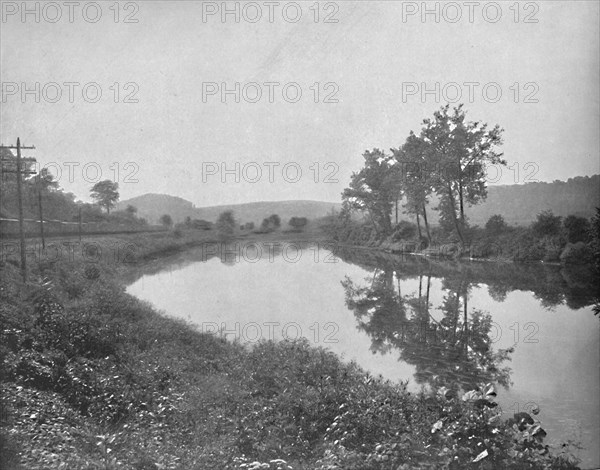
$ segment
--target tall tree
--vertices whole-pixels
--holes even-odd
[[[426,159],[427,147],[423,140],[417,136],[411,131],[405,143],[398,149],[392,149],[394,157],[398,163],[400,170],[400,176],[403,184],[406,201],[405,207],[408,213],[416,216],[419,233],[421,237],[420,220],[420,214],[424,220],[427,236],[430,243],[431,238],[427,216],[426,206],[428,205],[428,199],[432,192],[432,183]]]
[[[352,173],[350,184],[342,193],[343,203],[349,209],[355,211],[363,211],[367,213],[374,227],[379,234],[386,235],[391,232],[391,214],[394,201],[397,196],[397,178],[391,177],[392,158],[379,149],[375,149],[371,151],[367,151],[362,155],[365,161],[362,169],[357,173]]]
[[[115,207],[117,201],[119,200],[118,183],[108,180],[104,180],[95,184],[91,189],[91,196],[99,206],[106,208],[108,215],[111,208]]]
[[[502,159],[502,153],[497,153],[496,148],[502,144],[502,129],[497,125],[489,130],[487,124],[466,121],[466,113],[461,105],[451,111],[448,104],[433,114],[433,119],[424,119],[420,137],[426,145],[426,159],[437,167],[433,177],[433,187],[442,201],[441,208],[452,222],[462,243],[464,244],[463,229],[466,223],[465,204],[474,205],[487,198],[487,190],[485,169],[487,165],[505,165],[506,161]]]

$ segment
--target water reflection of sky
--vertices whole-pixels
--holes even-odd
[[[290,337],[303,336],[313,344],[326,347],[348,360],[354,360],[366,370],[393,380],[410,380],[409,386],[414,390],[420,387],[413,379],[415,366],[398,360],[399,354],[393,349],[384,354],[372,351],[372,338],[358,328],[356,319],[345,303],[345,293],[340,282],[347,276],[358,284],[368,285],[374,274],[369,269],[339,260],[335,263],[325,262],[323,254],[305,249],[295,262],[293,252],[285,259],[279,256],[269,258],[266,253],[261,260],[222,263],[218,257],[204,262],[174,262],[153,274],[144,276],[130,286],[129,292],[151,303],[168,314],[189,320],[205,330],[226,329],[230,339],[282,338],[285,333]],[[542,409],[539,416],[548,432],[551,441],[554,436],[579,438],[590,447],[584,454],[586,466],[600,464],[600,458],[595,444],[600,434],[599,326],[589,307],[574,310],[563,304],[546,310],[530,291],[509,291],[503,301],[492,298],[485,283],[470,286],[467,310],[480,309],[490,313],[494,322],[494,349],[516,347],[507,365],[512,369],[511,378],[513,385],[509,390],[500,389],[499,401],[504,411],[521,410],[534,402]],[[445,292],[440,278],[432,278],[430,286],[430,314],[439,322],[444,313],[436,308],[442,304]],[[420,280],[423,294],[428,279],[416,277],[401,279],[400,288],[403,296],[418,296]]]

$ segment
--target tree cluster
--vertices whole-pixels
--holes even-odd
[[[236,222],[232,211],[225,211],[220,214],[215,225],[217,230],[218,235],[220,239],[225,240],[231,238],[234,234],[237,223]]]
[[[275,230],[281,226],[281,221],[280,217],[276,214],[273,214],[267,218],[264,219],[261,225],[261,231],[266,232],[270,232]]]
[[[305,217],[293,217],[289,220],[288,224],[295,230],[301,230],[307,225],[308,221],[309,220]]]
[[[427,236],[431,242],[431,237],[427,215],[427,207],[430,197],[435,194],[439,200],[440,225],[446,230],[455,232],[464,245],[467,220],[464,206],[477,204],[487,197],[485,170],[487,165],[507,164],[495,149],[502,144],[502,129],[497,125],[490,129],[487,124],[466,121],[466,113],[461,105],[453,109],[447,105],[435,112],[433,119],[425,119],[419,135],[411,131],[405,142],[400,147],[391,149],[391,155],[379,149],[364,152],[364,167],[352,175],[349,187],[342,193],[344,212],[360,211],[367,215],[370,222],[379,234],[386,236],[392,232],[392,211],[395,206],[395,218],[398,223],[398,203],[405,200],[404,210],[416,218],[419,234],[421,234],[421,217],[424,222]]]

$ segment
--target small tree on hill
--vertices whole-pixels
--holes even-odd
[[[542,212],[537,215],[537,219],[532,225],[532,229],[535,234],[540,237],[545,236],[553,236],[559,234],[561,227],[561,221],[563,219],[559,216],[555,216],[551,210],[547,210]]]
[[[497,214],[490,217],[486,223],[485,228],[487,232],[494,233],[503,233],[509,228],[504,218],[500,215]]]
[[[117,201],[119,200],[118,183],[108,180],[97,182],[90,190],[91,196],[100,206],[106,208],[107,214],[109,214],[111,208],[115,207]]]
[[[137,213],[137,209],[135,206],[131,205],[127,205],[125,211],[129,217],[133,218],[135,217]]]
[[[306,217],[292,217],[288,223],[292,228],[296,230],[300,230],[307,225],[308,221]]]
[[[268,219],[271,224],[274,228],[279,228],[281,224],[281,222],[280,217],[276,214],[272,214]]]
[[[236,222],[233,215],[233,211],[225,211],[219,215],[216,223],[216,227],[218,234],[219,238],[224,239],[229,238],[233,236],[235,232]]]
[[[590,237],[589,238],[590,224],[587,218],[570,215],[564,219],[563,225],[566,231],[568,241],[571,243],[581,242],[585,242],[589,241]]]
[[[274,230],[280,227],[281,223],[280,217],[276,214],[274,214],[264,219],[261,225],[261,230],[264,231],[269,232]]]
[[[160,217],[160,222],[164,227],[169,228],[173,225],[173,221],[170,215],[169,214],[165,214]]]

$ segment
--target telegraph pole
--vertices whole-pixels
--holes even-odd
[[[40,230],[42,242],[42,249],[45,250],[45,242],[43,222],[43,216],[42,197],[42,193],[41,174],[38,174],[38,202],[39,212],[40,226]]]
[[[81,205],[79,205],[78,212],[78,228],[79,242],[81,245],[82,237],[82,212]]]
[[[17,138],[17,146],[0,146],[2,148],[13,149],[17,149],[16,171],[4,170],[6,172],[15,172],[17,177],[17,188],[18,208],[19,224],[20,246],[21,272],[23,283],[25,283],[27,279],[26,257],[24,233],[23,214],[23,208],[22,195],[21,191],[22,187],[21,174],[32,174],[36,172],[26,170],[22,171],[22,166],[21,149],[35,149],[35,146],[20,146],[20,138]]]

